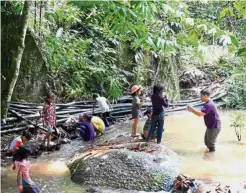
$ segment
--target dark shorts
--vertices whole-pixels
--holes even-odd
[[[222,129],[218,129],[214,128],[215,129],[207,129],[205,133],[204,140],[205,145],[209,148],[210,151],[215,151],[215,145],[217,141],[217,138],[221,130]]]
[[[136,111],[138,112],[132,112],[132,117],[133,119],[138,118],[142,118],[143,116],[142,112],[140,111]]]
[[[39,188],[35,185],[23,185],[23,191],[20,193],[40,193],[40,192]]]

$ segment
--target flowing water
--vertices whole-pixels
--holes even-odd
[[[218,140],[217,151],[214,153],[205,153],[205,147],[203,141],[205,130],[203,119],[195,116],[187,112],[176,113],[167,117],[165,123],[165,130],[163,139],[163,143],[168,147],[176,152],[180,156],[182,163],[182,173],[189,175],[202,180],[207,184],[214,185],[218,182],[222,182],[235,187],[242,187],[242,184],[246,182],[246,144],[238,143],[235,133],[233,128],[230,127],[232,116],[237,111],[220,111],[223,127]],[[82,141],[72,141],[71,145],[64,145],[61,150],[50,154],[44,154],[36,160],[32,160],[31,173],[32,178],[41,189],[43,193],[80,193],[84,192],[82,187],[72,182],[69,177],[69,171],[65,164],[72,155],[79,149],[83,147]],[[1,189],[3,193],[16,193],[16,173],[9,168],[6,176],[2,176],[2,184]],[[134,191],[127,191],[108,189],[106,189],[102,192],[136,192]],[[243,130],[243,140],[246,140],[246,130]],[[142,127],[144,122],[140,123]]]

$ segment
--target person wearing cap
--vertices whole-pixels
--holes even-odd
[[[43,141],[44,145],[46,141],[47,138],[47,147],[49,150],[51,139],[51,135],[54,128],[56,131],[56,108],[54,104],[54,94],[52,92],[48,92],[44,100],[44,104],[42,114],[43,122],[44,126],[48,131],[48,132],[45,137]]]
[[[112,110],[112,108],[109,101],[104,97],[103,97],[96,93],[93,94],[93,98],[96,102],[94,104],[92,114],[94,114],[94,109],[96,104],[98,104],[101,110],[104,123],[107,126],[105,127],[109,127],[109,125],[108,116],[111,120],[115,120],[115,118],[111,115],[110,110],[111,108]]]
[[[217,140],[217,138],[221,130],[221,123],[217,108],[215,104],[210,98],[210,91],[205,89],[200,92],[201,101],[205,103],[202,108],[200,112],[189,105],[187,105],[187,110],[200,117],[204,116],[204,121],[207,129],[206,130],[204,138],[204,142],[207,147],[209,152],[213,152],[217,149],[215,149],[215,145]]]
[[[143,129],[142,137],[143,139],[147,139],[149,132],[151,128],[152,120],[152,111],[150,108],[148,109],[144,112],[144,116],[148,115],[147,116],[148,118],[145,123]],[[156,139],[157,137],[156,130],[155,132],[152,139]]]
[[[141,104],[140,99],[139,97],[141,93],[141,88],[143,88],[139,85],[134,85],[133,87],[132,85],[131,91],[133,99],[132,102],[132,117],[134,121],[132,127],[132,132],[131,136],[134,137],[138,136],[137,135],[137,132],[139,120],[142,116],[141,108],[142,106],[142,102]]]

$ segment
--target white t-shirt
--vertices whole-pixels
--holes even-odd
[[[107,99],[104,97],[100,97],[96,98],[96,100],[102,112],[102,113],[109,112],[109,105],[107,103]]]

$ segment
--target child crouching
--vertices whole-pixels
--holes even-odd
[[[151,128],[152,120],[152,111],[151,109],[147,109],[144,113],[144,116],[148,115],[147,116],[148,118],[145,123],[143,129],[142,137],[145,141],[147,139],[149,132]],[[155,131],[152,139],[156,139],[157,137],[156,131]]]
[[[90,114],[84,113],[83,115],[79,117],[79,122],[76,123],[77,130],[82,138],[85,140],[83,141],[94,141],[95,139],[95,133],[94,128],[91,122],[92,116]]]

